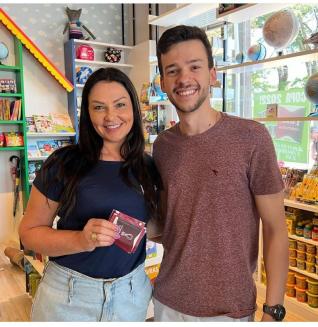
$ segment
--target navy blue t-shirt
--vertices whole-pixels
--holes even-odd
[[[143,194],[135,188],[126,185],[119,173],[122,162],[100,160],[97,164],[80,182],[77,188],[75,206],[71,213],[66,218],[63,213],[59,213],[60,218],[57,224],[57,229],[64,230],[82,230],[87,222],[91,218],[102,218],[107,219],[114,208],[135,218],[145,222],[149,220]],[[55,257],[50,257],[51,260],[61,265],[94,278],[117,278],[125,275],[132,271],[145,260],[146,254],[146,237],[144,236],[136,251],[132,254],[127,253],[115,245],[104,247],[98,247],[93,251]],[[49,189],[45,188],[40,172],[36,177],[33,183],[40,192],[50,199],[57,202],[59,201],[63,188],[63,184],[50,184]],[[51,167],[48,173],[49,184],[58,169],[56,165]]]

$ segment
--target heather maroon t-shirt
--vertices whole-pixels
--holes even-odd
[[[283,189],[283,183],[277,164],[276,156],[271,138],[265,127],[257,122],[222,114],[222,118],[211,128],[202,134],[191,136],[180,135],[178,125],[160,134],[154,145],[154,158],[162,178],[167,207],[163,237],[164,255],[159,275],[155,284],[154,297],[162,303],[182,313],[194,316],[208,317],[220,315],[227,315],[234,318],[244,317],[253,313],[256,309],[256,290],[252,275],[256,268],[258,251],[259,218],[253,196],[278,193]]]

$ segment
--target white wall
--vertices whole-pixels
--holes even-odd
[[[6,4],[0,6],[39,48],[57,67],[63,73],[65,72],[64,65],[64,43],[67,39],[67,35],[62,34],[67,19],[64,11],[67,4]],[[24,72],[25,106],[27,116],[37,113],[62,112],[67,112],[67,94],[65,90],[31,54],[24,47],[23,52]],[[83,8],[81,20],[97,37],[96,41],[120,44],[122,39],[121,8],[121,4],[72,4],[68,6],[75,9]],[[0,156],[0,242],[11,240],[18,240],[17,226],[22,214],[21,209],[18,213],[17,219],[13,219],[12,210],[13,203],[12,184],[10,174],[9,157],[14,154],[18,155],[19,153],[1,151]],[[0,22],[0,41],[5,41],[13,54],[13,41],[11,35]],[[17,127],[10,126],[0,127],[0,131],[13,130]],[[3,64],[14,64],[11,58]],[[130,20],[126,20],[126,26],[130,24]]]

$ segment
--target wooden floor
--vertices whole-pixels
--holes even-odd
[[[3,252],[7,245],[0,244],[0,322],[15,322],[30,321],[29,317],[32,303],[31,298],[25,291],[25,274],[20,268],[13,266]],[[265,299],[258,298],[257,301],[258,309],[255,316],[255,321],[260,321],[262,314],[262,306]],[[301,317],[297,316],[290,312],[288,312],[285,321],[287,322],[304,321]],[[10,246],[14,246],[13,244],[9,244]]]
[[[19,268],[17,266],[13,266],[3,252],[7,245],[17,247],[17,244],[0,244],[0,322],[17,322],[30,321],[29,317],[31,308],[31,299],[25,291],[25,275],[23,271]]]

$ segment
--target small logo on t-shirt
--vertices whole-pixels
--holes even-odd
[[[212,169],[212,171],[216,177],[218,175],[218,171],[214,169]]]

